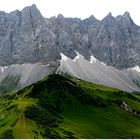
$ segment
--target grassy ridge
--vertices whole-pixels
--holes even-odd
[[[77,79],[67,78],[57,75],[50,75],[42,80],[14,94],[6,95],[0,99],[0,138],[140,138],[140,118],[138,114],[140,111],[140,95],[134,95],[111,88],[99,85],[97,85]],[[132,112],[128,111],[127,112],[125,108],[121,108],[123,103],[127,104],[131,108]],[[134,114],[135,111],[137,114]]]

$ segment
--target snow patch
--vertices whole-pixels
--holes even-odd
[[[68,59],[68,57],[62,53],[60,53],[61,57],[61,62],[62,60],[67,61]]]
[[[94,63],[95,61],[95,64],[97,60],[94,56],[90,56],[90,63]]]
[[[92,63],[97,63],[97,61],[101,64],[105,66],[107,65],[105,63],[100,61],[92,55],[91,57],[90,55],[90,62],[88,63],[94,64]]]
[[[50,66],[49,62],[46,66]]]
[[[6,66],[4,67],[0,67],[1,69],[2,74],[6,68],[9,68]]]
[[[78,55],[73,59],[74,62],[79,59],[81,58],[85,58],[83,56],[76,51],[74,52]]]
[[[106,66],[106,64],[102,62],[99,62],[103,65]]]
[[[129,69],[134,70],[136,70],[134,71],[140,72],[140,67],[138,65],[132,68]]]

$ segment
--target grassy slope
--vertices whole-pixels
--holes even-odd
[[[0,99],[0,138],[133,138],[140,138],[140,117],[131,113],[126,111],[120,107],[123,101],[127,103],[133,110],[140,112],[140,95],[135,96],[115,89],[86,82],[81,80],[73,79],[70,80],[66,78],[62,77],[58,75],[50,75],[50,76],[16,93],[10,95],[6,95]]]

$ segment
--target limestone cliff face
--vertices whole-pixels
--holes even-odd
[[[8,14],[3,12],[0,13],[0,64],[2,65],[6,65],[18,63],[23,63],[30,62],[32,63],[44,60],[45,61],[50,61],[57,58],[58,54],[58,50],[54,47],[56,47],[55,43],[56,43],[55,39],[51,31],[47,25],[46,19],[42,16],[34,4],[30,7],[26,7],[21,11],[15,11]]]
[[[10,13],[0,12],[0,65],[6,65],[22,63],[33,63],[38,62],[49,63],[53,63],[57,62],[60,58],[60,52],[61,52],[73,59],[76,55],[75,50],[81,54],[88,60],[92,54],[98,59],[108,64],[120,69],[130,67],[137,65],[140,65],[140,27],[135,24],[131,18],[129,13],[125,12],[122,16],[113,17],[110,12],[102,21],[97,20],[94,16],[92,16],[86,19],[82,20],[78,18],[66,18],[61,15],[56,16],[58,17],[44,18],[35,5],[31,5],[33,6],[26,7],[21,11],[16,10],[16,11]]]

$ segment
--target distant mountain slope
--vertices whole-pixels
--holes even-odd
[[[134,83],[140,87],[140,67],[138,66],[134,66],[136,67],[132,67],[124,70],[124,71],[129,78],[130,76],[130,78]]]
[[[15,64],[7,66],[4,67],[0,66],[0,96],[8,93],[13,91],[21,89],[44,78],[45,76],[50,74],[54,72],[56,68],[57,67],[53,67],[52,64],[47,64],[47,65],[39,63],[30,64],[25,63],[27,64]]]
[[[100,21],[95,18],[94,16],[90,16],[89,18],[82,20],[79,18],[66,18],[61,14],[56,17],[46,18],[43,17],[40,12],[35,5],[26,7],[20,11],[17,10],[10,13],[0,12],[0,65],[6,65],[26,63],[30,63],[43,62],[47,63],[52,62],[57,62],[58,59],[60,59],[60,51],[73,59],[76,55],[75,50],[82,54],[85,58],[89,60],[91,55],[93,55],[98,59],[104,62],[109,65],[113,66],[120,69],[126,68],[138,65],[140,65],[140,48],[139,50],[140,42],[140,27],[135,24],[131,18],[129,13],[125,12],[122,16],[113,17],[110,13],[104,18]]]
[[[102,85],[104,85],[116,88],[124,91],[133,92],[140,92],[140,72],[135,69],[140,67],[136,67],[122,70],[119,70],[110,66],[106,65],[105,63],[101,62],[93,56],[91,56],[90,61],[86,60],[83,56],[76,52],[77,56],[73,59],[71,59],[66,56],[62,53],[60,53],[61,57],[60,64],[56,65],[55,63],[44,64],[40,63],[28,64],[30,63],[22,64],[15,64],[7,66],[0,66],[0,96],[13,92],[17,91],[38,81],[42,79],[46,76],[53,73],[58,73],[62,75],[64,74],[68,74],[74,77],[88,81],[94,83]]]
[[[56,73],[62,74],[62,76],[64,72],[64,74],[68,74],[77,78],[92,82],[97,84],[104,85],[116,88],[122,90],[130,92],[140,92],[140,88],[139,88],[131,77],[131,76],[127,74],[130,70],[125,71],[119,70],[110,66],[108,66],[102,62],[101,62],[98,60],[93,56],[91,56],[90,61],[86,60],[83,56],[78,53],[77,52],[77,56],[73,59],[71,59],[66,56],[62,53],[61,54],[61,60],[60,62],[61,64]],[[140,79],[139,80],[140,82]]]
[[[111,88],[90,83],[73,78],[67,76],[67,78],[59,75],[50,75],[42,80],[14,94],[6,95],[0,99],[0,138],[140,138],[140,95],[134,95]]]

